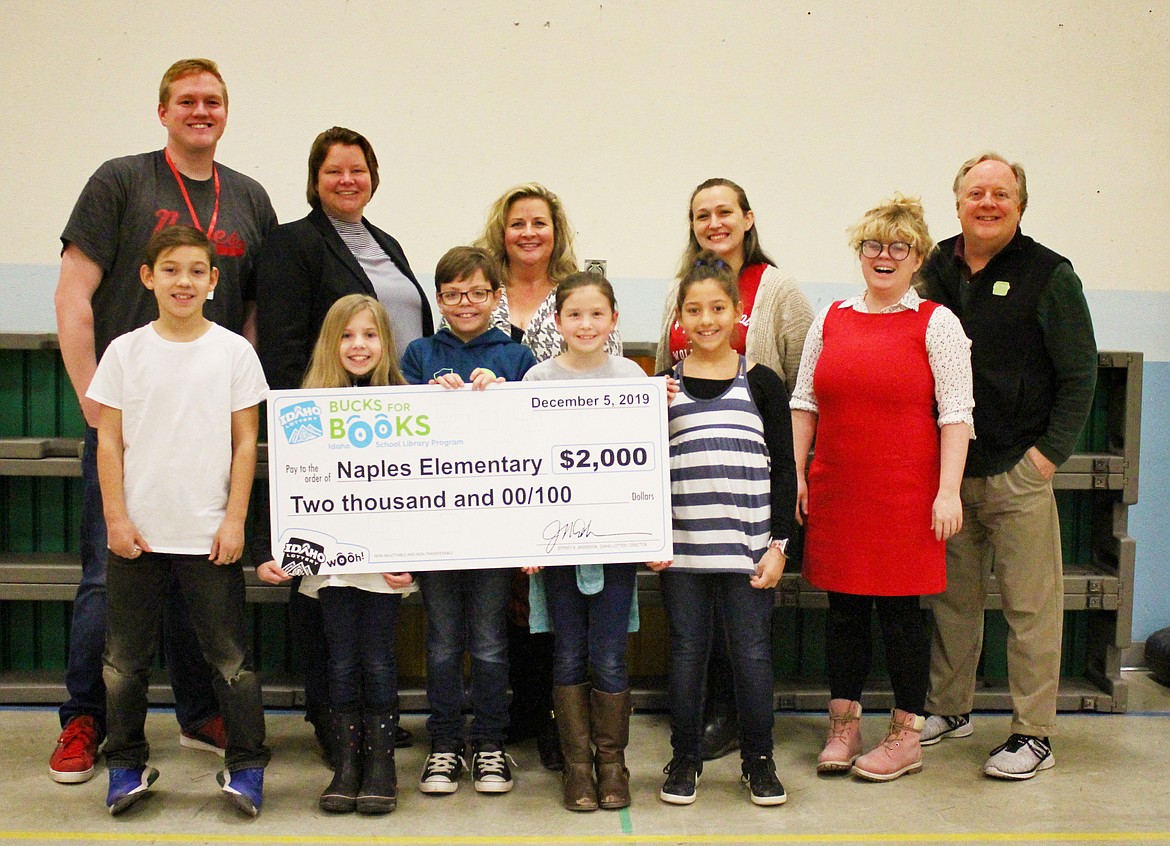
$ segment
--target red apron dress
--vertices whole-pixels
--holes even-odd
[[[820,589],[857,595],[898,596],[940,593],[945,587],[945,542],[937,541],[931,528],[931,509],[939,487],[940,441],[932,374],[925,344],[926,328],[936,304],[923,301],[918,309],[884,314],[867,314],[833,304],[824,321],[823,346],[814,375],[814,389],[819,410],[813,461],[808,472],[808,516],[802,575]]]

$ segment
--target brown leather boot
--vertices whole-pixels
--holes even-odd
[[[575,811],[592,811],[598,809],[597,786],[594,780],[594,762],[590,739],[590,682],[577,685],[553,687],[554,709],[565,763],[562,778],[564,808]]]
[[[825,746],[818,758],[817,772],[842,772],[850,770],[855,761],[861,754],[861,742],[860,719],[862,711],[861,704],[857,701],[842,699],[832,699],[829,704],[829,713],[830,727]]]
[[[922,757],[920,737],[926,718],[896,708],[891,715],[891,721],[887,735],[876,748],[857,759],[851,770],[853,774],[870,781],[891,781],[904,774],[920,772],[922,768]]]
[[[592,740],[596,748],[595,762],[596,766],[598,803],[602,809],[618,809],[628,807],[631,803],[629,787],[629,772],[625,765],[624,753],[629,741],[630,697],[629,689],[616,694],[608,694],[594,689],[591,693]]]

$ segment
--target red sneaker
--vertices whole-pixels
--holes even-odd
[[[56,748],[50,759],[50,775],[53,780],[60,783],[80,783],[88,781],[94,774],[96,759],[99,753],[100,738],[98,728],[92,716],[81,715],[71,719],[65,726],[58,739]]]
[[[185,747],[193,749],[214,752],[223,758],[227,742],[226,729],[222,716],[218,715],[212,717],[195,727],[182,731],[180,737],[180,744]]]

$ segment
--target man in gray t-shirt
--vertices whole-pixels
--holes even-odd
[[[105,571],[106,533],[95,462],[97,405],[85,396],[99,359],[112,339],[156,319],[158,306],[138,275],[146,243],[155,231],[176,224],[192,225],[207,233],[215,248],[219,280],[214,299],[206,304],[205,315],[229,329],[250,337],[254,310],[251,276],[252,259],[277,220],[265,190],[252,179],[214,162],[215,149],[227,123],[227,89],[215,63],[203,58],[178,61],[162,77],[157,114],[168,135],[164,150],[109,160],[98,169],[86,185],[62,234],[62,263],[55,299],[59,341],[63,360],[88,425],[82,462],[84,497],[81,531],[82,578],[73,607],[66,687],[70,696],[59,712],[63,730],[50,762],[50,777],[67,784],[91,779],[98,749],[105,732],[106,692],[102,663],[106,616]],[[223,752],[225,733],[212,687],[210,670],[202,660],[179,591],[171,591],[179,599],[168,607],[165,640],[183,746]],[[198,433],[177,433],[181,448],[198,449]],[[130,679],[116,679],[119,684],[140,683]]]

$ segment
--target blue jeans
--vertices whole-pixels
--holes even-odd
[[[149,679],[165,600],[176,582],[188,601],[190,616],[204,657],[215,670],[214,691],[227,733],[226,766],[231,771],[268,764],[261,686],[249,664],[246,650],[243,571],[240,565],[213,565],[205,556],[144,553],[134,560],[125,559],[111,552],[107,562],[107,590],[110,626],[107,634],[103,673],[107,694],[108,732],[104,751],[110,768],[135,768],[145,765],[150,751],[144,734]]]
[[[553,683],[558,686],[578,685],[588,680],[588,664],[593,667],[593,687],[602,692],[612,694],[623,692],[629,687],[626,659],[629,619],[636,574],[636,564],[605,564],[604,569],[604,587],[598,594],[583,595],[577,587],[575,566],[547,567],[543,573],[548,609],[554,633]]]
[[[106,642],[107,610],[106,576],[107,536],[96,464],[97,431],[87,427],[82,458],[83,506],[80,540],[82,575],[72,610],[68,660],[65,681],[69,698],[59,709],[62,728],[75,716],[88,715],[94,719],[102,736],[106,730],[106,689],[103,680],[103,654]],[[211,670],[201,656],[184,598],[179,590],[171,589],[166,601],[164,653],[176,702],[176,717],[183,730],[194,728],[218,713],[212,682]]]
[[[318,592],[328,650],[328,673],[330,701],[336,709],[355,710],[363,707],[367,712],[382,713],[395,709],[397,705],[396,629],[401,599],[401,594],[371,592],[353,587],[329,586]]]
[[[671,709],[672,747],[676,755],[700,756],[703,698],[715,613],[720,614],[726,631],[741,737],[741,757],[746,758],[773,754],[773,673],[770,631],[775,589],[753,589],[746,574],[718,574],[667,569],[661,573],[661,589],[670,627],[669,690]]]
[[[427,615],[427,694],[431,712],[426,725],[434,746],[461,747],[463,740],[462,710],[464,698],[463,658],[465,651],[471,655],[470,696],[473,718],[469,736],[473,744],[485,741],[503,744],[508,724],[508,656],[506,630],[506,613],[514,571],[510,569],[483,569],[417,573]]]

